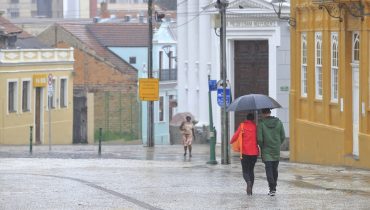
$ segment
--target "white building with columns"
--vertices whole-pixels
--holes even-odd
[[[283,108],[273,110],[272,114],[278,117],[283,121],[286,133],[289,134],[289,97],[290,75],[290,41],[289,30],[291,26],[287,21],[278,19],[271,4],[264,0],[230,0],[226,12],[226,54],[227,78],[231,85],[232,98],[236,98],[242,95],[253,93],[265,94],[276,99],[281,104]],[[209,126],[208,82],[207,78],[209,73],[212,80],[220,80],[220,47],[219,30],[215,29],[214,21],[219,13],[215,6],[216,0],[201,0],[197,1],[184,1],[179,4],[177,12],[178,48],[178,112],[192,112],[199,122],[196,126]],[[221,142],[221,110],[217,103],[216,93],[212,91],[213,120],[217,131],[217,142]],[[237,126],[245,118],[246,112],[230,112],[230,135],[232,135]],[[289,16],[289,4],[281,10],[284,15]]]

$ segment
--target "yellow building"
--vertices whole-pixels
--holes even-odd
[[[74,61],[72,48],[68,49],[0,49],[0,144],[29,144],[30,139],[31,127],[32,131],[33,143],[40,144],[48,144],[50,139],[52,144],[72,144],[73,105],[73,65]]]
[[[292,161],[332,165],[341,165],[365,168],[370,168],[370,52],[370,15],[370,0],[291,0],[291,20],[295,20],[296,26],[291,28],[291,69],[290,116],[290,148]]]

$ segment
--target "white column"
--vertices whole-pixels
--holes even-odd
[[[178,65],[177,78],[177,82],[178,86],[177,87],[178,95],[177,99],[178,103],[178,112],[182,112],[186,111],[188,98],[187,99],[186,80],[186,63],[188,59],[187,54],[188,56],[187,31],[188,31],[186,22],[187,22],[188,11],[187,6],[188,3],[183,3],[178,6],[177,11],[178,12],[177,19],[177,25],[179,26],[177,29],[178,42],[177,47],[178,51],[177,58]]]
[[[199,124],[204,125],[209,125],[209,112],[208,89],[208,73],[213,73],[207,71],[212,70],[213,66],[212,64],[211,49],[211,38],[212,40],[211,34],[213,31],[211,24],[210,14],[209,16],[204,14],[199,16],[199,38],[198,36],[199,42],[199,80],[198,78],[199,84],[199,93],[198,98],[199,104],[198,109],[199,107],[199,117],[198,115]],[[209,0],[200,0],[199,7],[199,12],[201,12],[203,7],[209,4]],[[215,112],[215,107],[213,107],[213,112]],[[211,79],[217,79],[215,78],[211,76]],[[211,62],[211,67],[208,66]],[[213,97],[212,100],[216,100]]]
[[[195,15],[198,15],[199,11],[198,9],[199,1],[188,1],[188,8],[187,25],[188,29],[187,33],[188,59],[188,69],[187,73],[188,81],[188,98],[186,110],[194,114],[196,119],[199,119],[198,112],[198,107],[199,107],[197,95],[197,91],[198,87],[197,80],[198,74],[196,64],[198,60],[199,56],[199,46],[198,42],[199,30],[198,26],[199,24],[199,17],[194,18]]]

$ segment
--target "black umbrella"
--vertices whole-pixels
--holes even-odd
[[[247,111],[258,110],[268,108],[272,109],[273,108],[281,108],[281,105],[271,97],[261,94],[250,94],[242,96],[241,96],[234,100],[228,107],[226,111]]]

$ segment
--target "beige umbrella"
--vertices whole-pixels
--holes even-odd
[[[178,113],[173,116],[170,122],[170,126],[180,126],[182,122],[186,121],[186,117],[189,116],[190,116],[193,123],[195,124],[198,122],[195,119],[194,115],[189,112],[180,112],[182,113]]]

